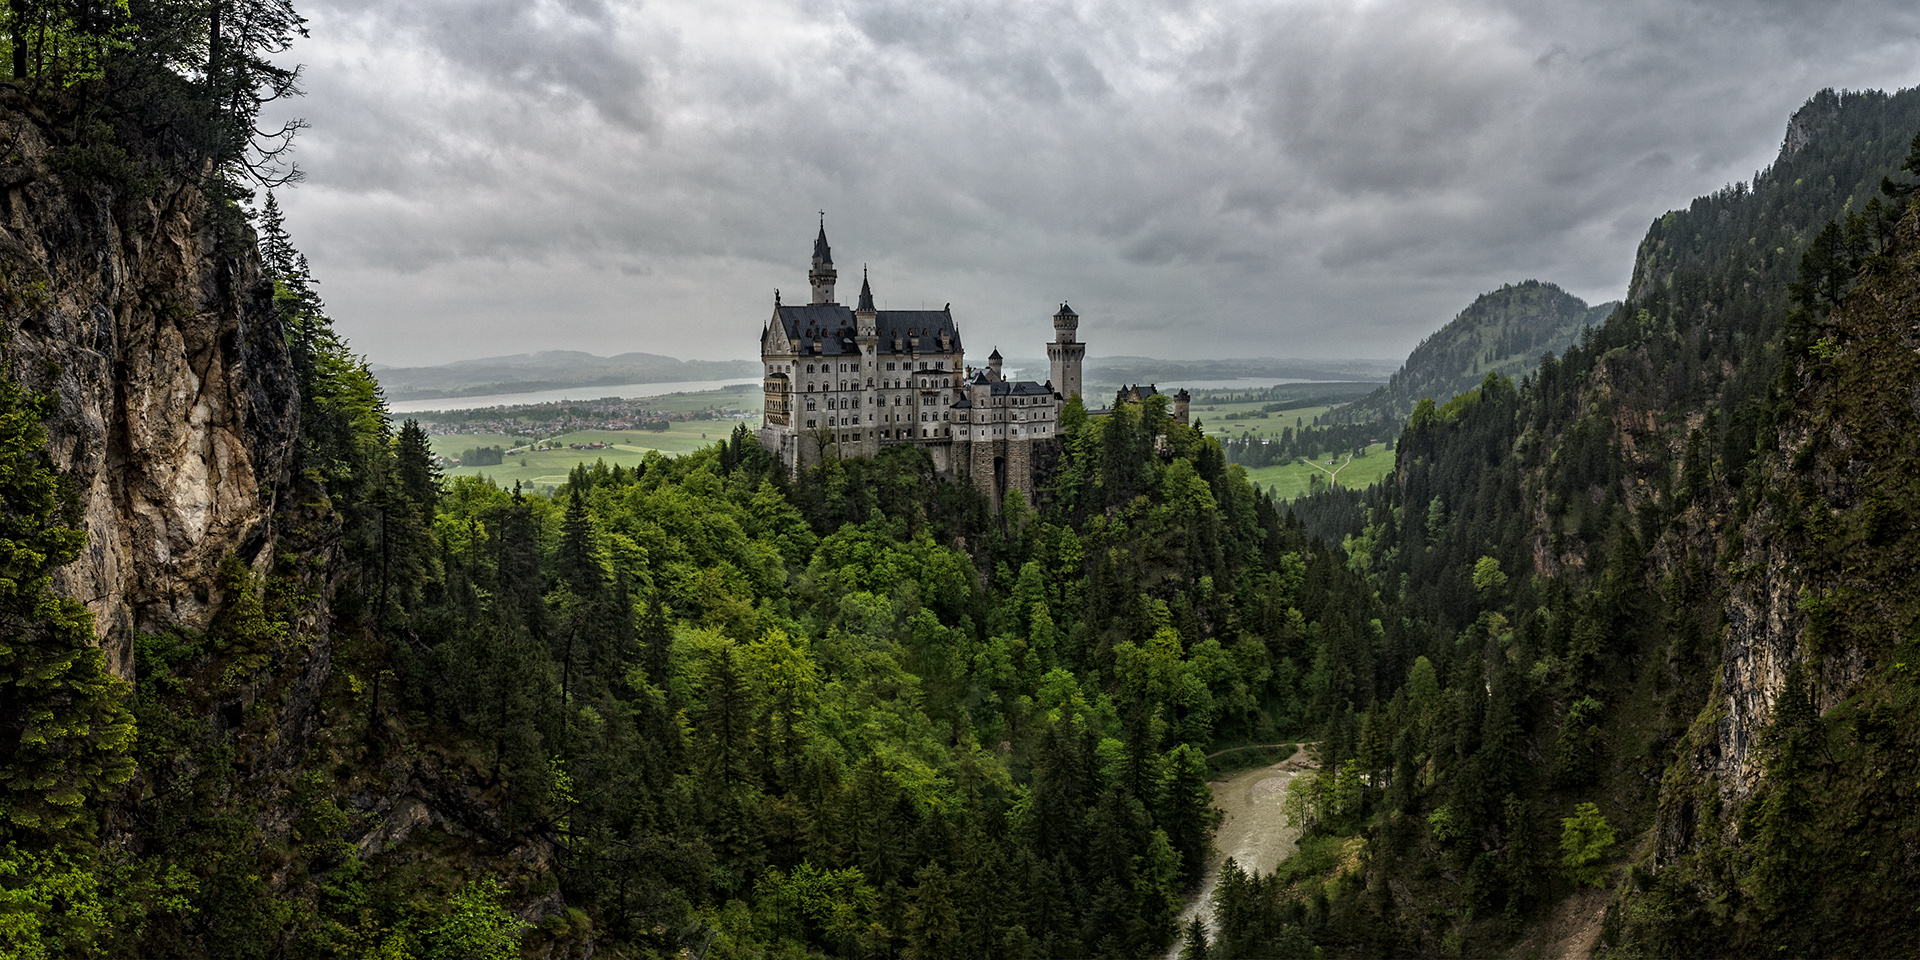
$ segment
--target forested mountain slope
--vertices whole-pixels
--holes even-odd
[[[1778,161],[1756,178],[1657,220],[1642,247],[1632,299],[1580,343],[1517,386],[1497,377],[1444,405],[1421,404],[1402,437],[1394,480],[1366,495],[1322,496],[1296,507],[1312,528],[1346,536],[1351,566],[1375,584],[1419,659],[1356,709],[1355,736],[1317,787],[1318,834],[1359,845],[1359,867],[1316,877],[1305,900],[1257,885],[1233,922],[1300,921],[1321,945],[1366,953],[1491,952],[1582,883],[1611,890],[1606,941],[1625,954],[1700,955],[1905,953],[1920,931],[1910,905],[1920,883],[1913,802],[1920,731],[1914,724],[1916,501],[1916,216],[1905,204],[1920,170],[1920,93],[1819,94],[1794,117]]]
[[[1400,426],[1422,398],[1441,403],[1478,385],[1490,372],[1516,380],[1530,375],[1544,353],[1559,353],[1578,341],[1584,328],[1602,323],[1618,304],[1589,305],[1551,283],[1529,280],[1485,293],[1435,333],[1422,341],[1384,387],[1329,414],[1329,422],[1358,422],[1376,419]]]

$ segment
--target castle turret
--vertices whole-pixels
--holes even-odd
[[[855,313],[857,332],[857,336],[861,338],[876,337],[877,315],[866,270],[863,265],[862,284]]]
[[[1055,340],[1047,345],[1050,367],[1050,381],[1062,399],[1070,399],[1082,390],[1082,365],[1087,345],[1077,342],[1078,315],[1063,301],[1059,310],[1052,319],[1056,335]]]
[[[992,380],[996,382],[1003,380],[1002,373],[1002,357],[1000,353],[996,348],[990,355],[988,359],[988,366]]]
[[[812,288],[812,304],[830,304],[835,302],[834,291],[837,274],[832,264],[830,248],[824,232],[824,216],[822,216],[819,232],[815,244],[809,277]]]
[[[1190,418],[1190,393],[1183,387],[1173,397],[1173,408],[1174,418],[1184,425],[1191,425]]]

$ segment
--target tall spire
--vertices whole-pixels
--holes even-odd
[[[824,211],[822,211],[819,231],[815,242],[809,278],[812,290],[812,304],[830,304],[836,302],[834,298],[834,288],[837,275],[832,263],[830,249],[824,230]]]
[[[873,312],[875,308],[869,283],[867,277],[867,267],[863,264],[862,284],[857,307],[859,312]]]

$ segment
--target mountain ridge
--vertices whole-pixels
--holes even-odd
[[[1615,300],[1591,306],[1553,283],[1530,279],[1481,294],[1471,304],[1418,344],[1388,382],[1373,393],[1337,410],[1329,419],[1342,423],[1373,419],[1402,423],[1423,398],[1442,403],[1478,385],[1489,374],[1499,374],[1517,382],[1537,368],[1544,352],[1563,352],[1578,340],[1584,329],[1602,322],[1619,303]]]

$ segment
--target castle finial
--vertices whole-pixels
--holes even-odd
[[[781,295],[779,289],[775,288],[775,304],[777,308],[781,305]]]

